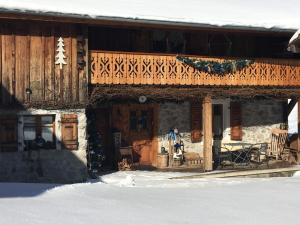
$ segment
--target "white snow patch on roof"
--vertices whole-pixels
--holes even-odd
[[[122,19],[135,19],[182,23],[190,23],[211,25],[220,26],[234,26],[285,29],[298,29],[300,26],[300,15],[298,11],[300,4],[300,0],[288,0],[284,1],[280,0],[253,0],[249,1],[235,0],[211,0],[207,1],[199,0],[187,0],[183,1],[167,0],[152,0],[150,1],[134,0],[74,0],[70,1],[62,0],[0,0],[0,6],[1,10],[43,13],[53,13],[74,14],[93,18],[102,17],[110,17]]]
[[[294,42],[299,40],[300,38],[300,28],[292,37],[289,42],[289,44],[295,43]]]
[[[292,37],[289,42],[289,45],[288,50],[295,53],[299,53],[300,51],[300,28]]]

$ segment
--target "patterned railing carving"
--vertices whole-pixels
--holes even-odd
[[[252,86],[300,86],[300,60],[290,59],[255,59],[254,63],[240,71],[222,76],[214,75],[199,71],[178,61],[175,55],[160,55],[133,53],[101,52],[91,51],[90,57],[91,67],[91,84],[144,84],[167,85],[205,85]],[[223,61],[221,58],[196,57],[205,60]]]

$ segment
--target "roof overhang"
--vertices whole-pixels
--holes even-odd
[[[216,25],[202,23],[182,22],[155,20],[135,18],[114,17],[106,16],[96,16],[92,17],[88,15],[67,13],[51,12],[38,11],[24,10],[23,11],[3,8],[0,8],[0,18],[9,19],[35,20],[40,21],[47,21],[58,22],[73,23],[93,25],[121,26],[132,27],[166,28],[173,29],[203,30],[236,31],[242,32],[267,33],[281,33],[290,34],[295,32],[295,29],[285,29],[277,27],[268,28],[262,27],[247,26],[227,25],[220,26]]]

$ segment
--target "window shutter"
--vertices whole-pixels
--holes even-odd
[[[77,115],[75,114],[63,114],[62,117],[61,121],[62,125],[62,141],[63,147],[64,149],[73,150],[77,150],[78,148],[78,122]]]
[[[191,140],[193,143],[196,142],[200,142],[202,139],[202,106],[201,102],[191,102]]]
[[[3,151],[1,152],[8,151],[6,152],[13,151],[17,151],[18,146],[17,145],[17,117],[9,116],[1,117],[0,118],[0,152]]]
[[[238,141],[242,140],[242,118],[241,103],[237,102],[231,102],[230,105],[230,117],[231,135],[231,140],[235,140]]]

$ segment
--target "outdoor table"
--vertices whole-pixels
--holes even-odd
[[[229,151],[232,156],[232,162],[235,163],[249,163],[250,159],[250,155],[252,150],[251,146],[253,145],[250,143],[241,142],[239,143],[223,143],[223,146]]]

